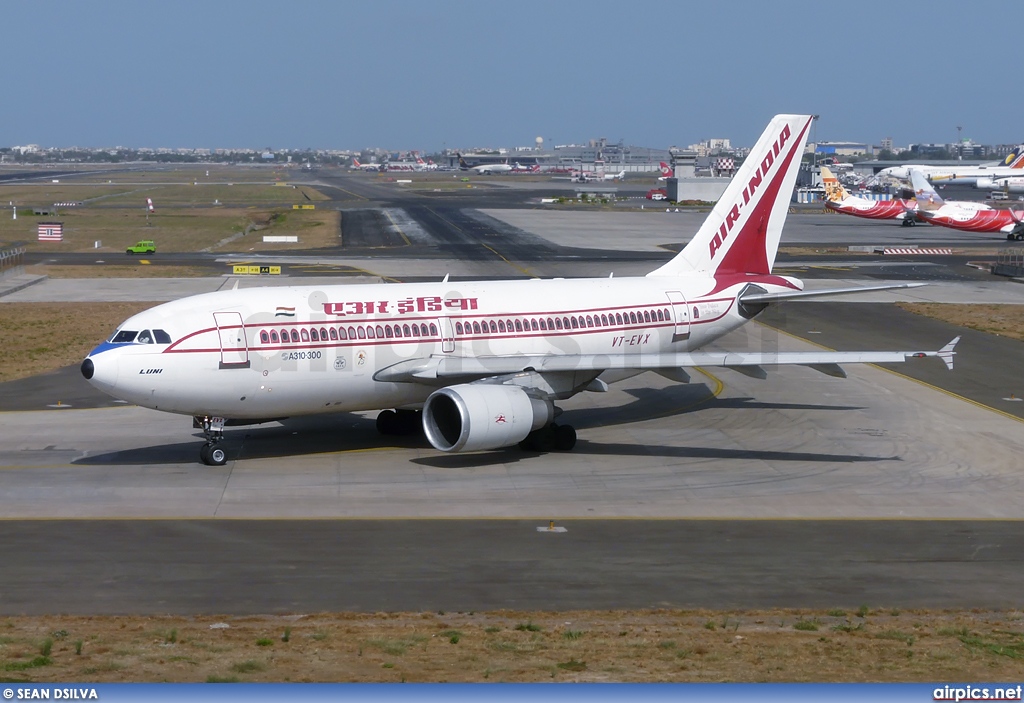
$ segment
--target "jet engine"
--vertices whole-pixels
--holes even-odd
[[[986,177],[982,177],[977,179],[975,184],[976,188],[981,189],[987,189],[992,190],[995,186],[995,179]]]
[[[495,449],[514,445],[524,440],[531,431],[547,426],[553,421],[554,409],[551,403],[530,397],[521,387],[487,384],[461,384],[440,389],[431,394],[424,404],[422,418],[425,434],[432,446],[441,451],[453,452]]]

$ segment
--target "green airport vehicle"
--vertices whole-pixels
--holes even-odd
[[[131,246],[126,249],[126,254],[150,254],[155,253],[156,249],[154,240],[142,240]]]

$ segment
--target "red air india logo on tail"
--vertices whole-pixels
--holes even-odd
[[[742,202],[737,201],[733,204],[719,230],[709,243],[709,254],[712,260],[718,251],[727,240],[740,216],[741,211],[750,201],[754,194],[762,184],[762,182],[791,136],[790,125],[786,124],[770,150],[766,154],[760,163],[756,171],[750,179],[742,192]]]

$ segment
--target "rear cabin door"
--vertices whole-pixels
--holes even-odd
[[[237,312],[214,312],[213,316],[216,324],[220,348],[220,369],[241,368],[250,368],[250,363],[246,337],[241,314]]]
[[[685,340],[689,338],[690,330],[690,320],[688,304],[683,294],[679,291],[667,291],[666,294],[670,303],[670,308],[675,324],[672,340],[674,342]]]

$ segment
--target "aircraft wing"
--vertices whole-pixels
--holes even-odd
[[[956,345],[961,337],[957,337],[938,351],[859,351],[845,352],[823,351],[797,352],[713,352],[699,351],[688,353],[648,354],[538,355],[461,357],[437,356],[407,360],[378,371],[374,376],[375,380],[385,382],[414,382],[432,384],[442,381],[480,379],[532,371],[539,373],[587,372],[613,370],[648,370],[690,367],[722,367],[739,369],[773,365],[804,365],[830,375],[843,376],[839,363],[900,363],[912,358],[939,357],[951,370]]]

